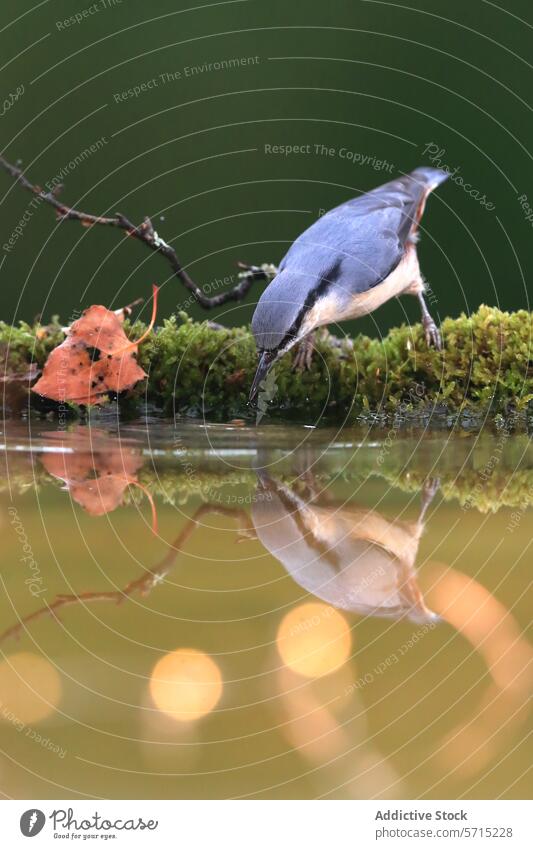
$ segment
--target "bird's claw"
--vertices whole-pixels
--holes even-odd
[[[424,483],[423,492],[423,498],[429,502],[432,500],[438,491],[440,486],[440,477],[428,477]]]
[[[311,370],[314,349],[313,340],[309,338],[305,338],[298,344],[295,355],[293,360],[292,369],[294,371],[302,372]]]
[[[430,317],[429,319],[423,320],[423,325],[427,347],[433,347],[438,351],[442,350],[442,340],[440,332],[436,324]]]
[[[419,519],[419,523],[423,521],[426,513],[440,487],[440,479],[437,477],[428,477],[424,483],[422,491],[421,508]]]

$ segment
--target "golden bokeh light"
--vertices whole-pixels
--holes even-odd
[[[17,725],[40,722],[55,712],[62,696],[61,678],[54,666],[45,658],[30,652],[19,652],[9,656],[0,662],[0,721]]]
[[[219,667],[206,653],[192,649],[177,649],[163,657],[154,665],[150,680],[150,694],[158,709],[175,720],[185,722],[198,719],[211,712],[220,699],[223,688],[222,677]]]
[[[276,640],[278,650],[283,662],[293,671],[306,677],[316,678],[333,672],[345,663],[351,652],[351,638],[350,629],[344,616],[332,607],[321,603],[309,602],[298,606],[285,615],[279,627]]]

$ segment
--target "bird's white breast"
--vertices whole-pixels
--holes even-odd
[[[344,319],[352,319],[369,314],[392,298],[405,294],[416,294],[424,291],[424,282],[420,270],[416,251],[414,246],[407,249],[401,261],[391,273],[380,283],[363,293],[358,293],[350,299]]]
[[[416,294],[424,291],[424,282],[420,271],[415,245],[408,247],[401,261],[389,275],[380,283],[364,292],[352,295],[348,292],[339,292],[333,287],[315,303],[305,318],[302,327],[304,334],[308,333],[318,327],[341,321],[357,318],[372,312],[392,298],[404,294]]]

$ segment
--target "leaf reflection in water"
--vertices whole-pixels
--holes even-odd
[[[149,491],[138,481],[137,474],[145,461],[139,449],[119,440],[109,440],[104,433],[95,429],[80,427],[66,435],[63,431],[46,434],[56,451],[42,454],[41,461],[46,471],[53,477],[64,482],[66,489],[74,500],[91,516],[101,516],[116,510],[123,502],[125,493],[128,487],[135,486],[143,491],[150,503],[152,515],[152,532],[157,535],[157,516],[154,501]]]

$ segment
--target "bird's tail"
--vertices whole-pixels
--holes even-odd
[[[416,181],[422,183],[427,187],[427,192],[432,191],[449,177],[449,173],[443,170],[435,168],[422,166],[411,172],[410,177]]]

